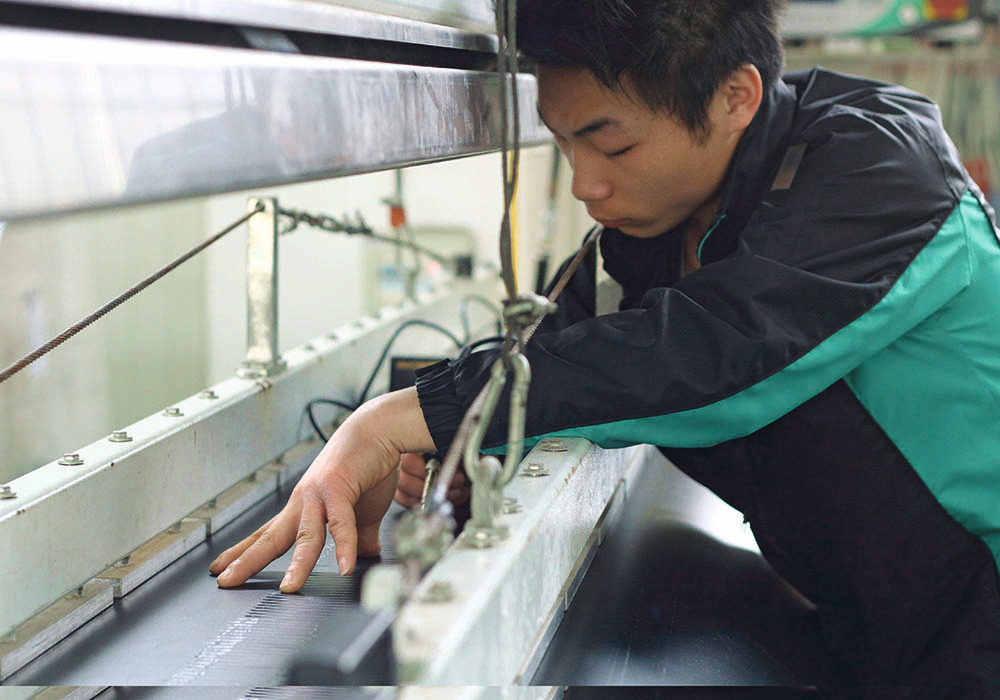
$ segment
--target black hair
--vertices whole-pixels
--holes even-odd
[[[605,87],[620,92],[631,92],[648,108],[669,112],[693,133],[703,138],[709,135],[708,107],[714,94],[725,79],[745,63],[758,67],[766,92],[780,76],[784,66],[784,51],[776,23],[784,0],[517,0],[517,45],[525,57],[541,65],[578,66],[588,69]]]

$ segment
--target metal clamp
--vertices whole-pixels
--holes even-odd
[[[494,363],[486,386],[483,404],[464,450],[466,470],[472,484],[472,509],[471,518],[462,535],[464,543],[474,547],[489,547],[506,537],[506,529],[499,521],[503,511],[503,488],[513,477],[522,458],[527,396],[531,375],[530,365],[523,352],[524,343],[544,316],[555,311],[556,305],[544,297],[530,292],[504,301],[503,315],[508,332],[504,348],[500,356]],[[480,457],[481,447],[503,389],[512,374],[513,378],[511,385],[508,425],[507,454],[503,466],[495,456]]]

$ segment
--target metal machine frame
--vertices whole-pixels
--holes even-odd
[[[0,221],[375,171],[497,150],[501,138],[496,76],[477,70],[299,55],[285,32],[306,31],[356,40],[484,55],[497,45],[492,37],[329,6],[273,0],[250,4],[225,0],[197,3],[161,0],[143,5],[146,16],[233,25],[267,50],[174,44],[137,38],[64,33],[29,27],[0,29],[0,122],[35,145],[32,163],[13,163],[12,148],[0,144]],[[265,199],[250,204],[265,210],[251,221],[248,256],[248,353],[242,376],[235,376],[11,482],[0,505],[0,680],[215,531],[241,510],[302,471],[320,447],[305,438],[301,410],[319,385],[329,390],[361,385],[365,361],[399,322],[417,316],[456,328],[455,305],[470,288],[464,282],[358,321],[300,347],[280,352],[276,330],[276,202]],[[525,513],[512,517],[510,538],[490,551],[455,550],[438,563],[399,615],[397,651],[411,683],[509,685],[524,680],[596,546],[609,503],[620,503],[625,467],[642,461],[642,451],[604,453],[579,440],[562,450],[537,449],[529,455],[528,476],[512,485]],[[213,177],[193,177],[189,162],[163,157],[188,139],[220,134],[218,120],[227,118],[227,145],[200,163]],[[530,75],[517,77],[523,145],[549,140],[534,110],[535,83]],[[122,0],[39,0],[31,5],[72,11],[132,13],[136,5]],[[446,606],[461,619],[451,630],[437,628],[454,617],[427,591],[445,580],[456,595]],[[448,658],[474,647],[477,660],[459,674],[448,672]],[[497,630],[515,643],[494,655]],[[143,161],[155,165],[157,177],[140,177]],[[289,138],[310,148],[286,153]],[[539,562],[546,561],[546,582],[540,583]],[[25,574],[46,571],[26,585]]]

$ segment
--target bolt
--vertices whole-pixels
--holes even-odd
[[[525,463],[524,468],[521,472],[521,476],[528,477],[542,477],[547,476],[551,473],[543,464],[535,462]]]
[[[485,549],[492,548],[497,541],[501,539],[493,528],[467,525],[463,532],[461,540],[468,547],[475,549]]]
[[[181,409],[177,407],[169,407],[164,410],[163,415],[170,417],[179,417],[183,416]]]
[[[78,453],[65,453],[62,458],[57,463],[64,466],[78,466],[85,463]]]
[[[568,448],[567,444],[561,440],[555,439],[545,439],[540,444],[540,450],[547,452],[567,452]]]
[[[503,512],[506,514],[514,514],[522,512],[523,508],[518,502],[516,498],[509,497],[504,499],[503,504]]]
[[[0,485],[0,500],[6,500],[15,499],[17,496],[16,492],[14,492],[11,486],[7,485]]]
[[[134,439],[124,430],[116,430],[112,432],[109,438],[109,441],[117,443],[123,443],[130,442]]]
[[[219,399],[218,394],[213,390],[209,389],[205,389],[198,394],[198,398],[209,400],[214,399]]]
[[[442,603],[450,601],[454,598],[454,590],[451,584],[447,582],[434,582],[422,597],[421,600],[428,603]]]
[[[327,334],[326,338],[332,341],[337,341],[339,337],[337,333],[333,332]]]
[[[314,352],[316,347],[310,343],[308,343],[303,346],[303,350],[307,351],[308,352]]]

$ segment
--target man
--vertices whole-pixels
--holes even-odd
[[[538,334],[525,351],[533,368],[526,434],[583,436],[607,448],[648,442],[745,514],[768,562],[816,605],[825,641],[851,681],[872,697],[896,697],[906,685],[919,697],[933,697],[952,685],[963,698],[1000,695],[1000,599],[996,558],[1000,555],[1000,313],[1000,237],[929,101],[904,89],[816,70],[779,77],[784,58],[775,27],[778,0],[622,0],[608,1],[520,0],[517,31],[523,52],[538,62],[539,110],[574,169],[572,191],[605,228],[600,243],[605,269],[624,288],[620,312],[594,317],[593,268],[583,267],[560,302],[562,328]],[[357,553],[377,553],[377,524],[392,496],[400,454],[447,448],[467,407],[485,381],[495,354],[480,352],[424,370],[415,389],[378,398],[354,414],[327,445],[279,516],[214,563],[221,586],[237,585],[293,544],[297,547],[281,590],[300,588],[319,554],[328,522],[343,571],[350,571]],[[484,446],[503,445],[506,409],[501,405]]]

